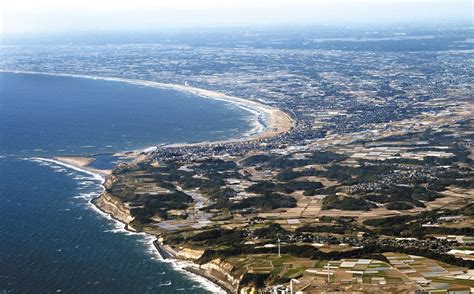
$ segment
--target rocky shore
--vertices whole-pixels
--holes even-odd
[[[113,218],[125,224],[127,230],[136,231],[131,225],[130,227],[130,222],[133,221],[133,217],[130,212],[130,209],[117,198],[109,193],[105,192],[98,197],[90,201],[99,209],[103,212],[109,214]]]
[[[163,245],[157,238],[153,243],[158,253],[164,259],[172,259],[188,261],[191,264],[183,269],[189,272],[198,275],[208,280],[221,288],[228,293],[237,293],[238,291],[240,280],[235,278],[230,274],[232,267],[228,264],[220,260],[216,260],[200,265],[193,262],[205,252],[199,250],[195,250],[187,248],[183,248],[179,250],[172,250],[169,246]],[[124,224],[126,229],[135,232],[139,232],[131,224],[133,217],[130,212],[130,208],[116,197],[111,194],[104,191],[100,196],[91,201],[98,209]],[[104,183],[105,188],[111,182],[110,177]]]
[[[238,291],[239,281],[231,276],[227,268],[209,264],[199,265],[195,264],[183,268],[187,271],[205,278],[215,284],[222,288],[225,292],[230,293],[235,293]],[[176,258],[175,253],[164,247],[157,239],[153,243],[158,252],[163,259],[169,259]]]

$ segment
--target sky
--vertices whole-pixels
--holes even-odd
[[[172,29],[279,25],[337,25],[431,23],[473,22],[473,0],[270,0],[82,0],[78,1],[66,0],[2,0],[0,4],[0,34],[10,35],[29,33],[58,33],[71,32],[137,30],[151,30],[155,31]]]

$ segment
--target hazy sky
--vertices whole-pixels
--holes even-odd
[[[173,28],[239,26],[291,24],[295,25],[314,24],[336,24],[343,25],[383,23],[464,22],[473,22],[473,0],[322,0],[128,0],[81,0],[77,1],[65,0],[0,0],[1,19],[0,30],[3,34],[80,31],[137,30],[163,30]]]

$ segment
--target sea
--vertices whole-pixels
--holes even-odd
[[[96,156],[101,159],[102,167],[115,164],[114,153],[145,148],[162,144],[183,143],[226,139],[244,136],[255,128],[255,114],[230,103],[202,98],[189,93],[148,87],[119,81],[39,74],[0,72],[0,293],[215,293],[221,291],[218,287],[195,275],[185,272],[183,263],[162,260],[152,245],[153,237],[124,231],[123,225],[97,210],[89,201],[102,192],[100,176],[63,165],[49,159],[55,156]]]

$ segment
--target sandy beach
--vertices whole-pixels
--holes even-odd
[[[232,103],[248,110],[256,111],[256,120],[263,118],[266,125],[262,126],[258,121],[256,127],[251,131],[249,136],[245,136],[240,138],[236,138],[219,141],[205,141],[197,143],[175,144],[169,144],[164,147],[195,146],[200,146],[210,144],[218,144],[266,139],[286,132],[292,129],[294,125],[294,121],[288,114],[277,108],[258,102],[228,95],[218,92],[186,86],[169,84],[165,84],[153,82],[138,82],[141,84],[151,86],[155,83],[157,87],[181,91],[188,92],[204,98],[224,101]]]
[[[110,170],[106,170],[96,169],[89,166],[89,165],[95,161],[95,158],[87,157],[53,157],[53,160],[57,161],[57,162],[76,167],[104,176],[108,176],[113,172]]]
[[[55,160],[63,162],[69,164],[74,165],[78,167],[86,167],[90,165],[91,163],[95,161],[95,158],[85,157],[54,157]]]
[[[266,126],[260,132],[256,132],[250,136],[238,139],[232,139],[218,142],[225,142],[249,140],[255,140],[269,138],[289,131],[294,125],[294,121],[288,114],[277,108],[262,103],[217,92],[183,85],[169,84],[136,80],[128,80],[134,83],[152,87],[156,87],[192,93],[193,94],[205,98],[224,101],[232,103],[246,109],[250,109],[257,112],[259,115],[263,116]],[[204,143],[196,143],[200,145]]]

